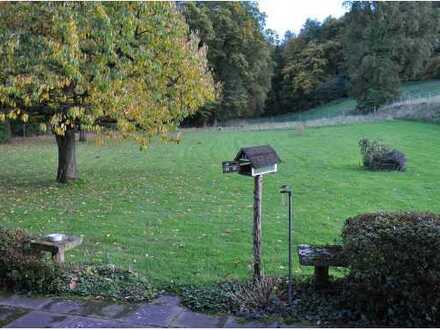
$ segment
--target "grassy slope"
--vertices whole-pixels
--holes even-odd
[[[172,281],[198,283],[233,277],[246,277],[249,271],[251,243],[252,179],[233,174],[225,175],[221,173],[221,160],[230,160],[241,146],[270,143],[278,151],[283,161],[278,174],[265,177],[263,210],[264,258],[267,273],[285,273],[286,255],[286,209],[277,190],[281,184],[293,184],[295,197],[295,243],[331,243],[338,239],[341,226],[345,218],[365,211],[412,209],[440,212],[439,162],[440,126],[406,122],[388,122],[305,130],[304,136],[298,136],[290,130],[251,132],[225,132],[219,131],[188,133],[180,145],[156,145],[146,152],[140,152],[135,145],[128,143],[116,143],[100,147],[91,142],[79,146],[79,168],[83,179],[75,184],[64,186],[55,184],[56,148],[52,141],[36,144],[0,146],[0,222],[5,225],[24,227],[36,233],[45,233],[59,231],[85,235],[85,243],[80,249],[67,256],[68,260],[113,263],[127,267],[131,265],[157,281],[166,282]],[[381,138],[405,152],[410,160],[406,173],[377,173],[361,170],[357,141],[364,136]],[[298,266],[295,258],[295,272],[310,272]]]
[[[245,120],[250,123],[273,122],[302,121],[326,118],[331,118],[352,113],[355,109],[356,105],[356,101],[351,98],[342,98],[344,99],[339,99],[303,112],[297,113],[289,113],[273,117],[267,117]],[[401,89],[401,94],[398,100],[405,100],[415,98],[435,96],[440,94],[440,80],[432,80],[430,81],[422,81],[405,83]]]

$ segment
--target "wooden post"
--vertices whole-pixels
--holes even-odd
[[[262,198],[262,192],[263,176],[258,174],[255,178],[254,201],[254,219],[253,234],[254,266],[254,281],[260,281],[263,277],[263,268],[261,255],[262,247],[262,232],[261,228],[262,214],[262,208],[261,204]]]

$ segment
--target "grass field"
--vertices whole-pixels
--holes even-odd
[[[292,184],[294,189],[295,219],[295,243],[331,243],[337,241],[344,219],[362,212],[381,210],[426,210],[440,212],[440,152],[440,126],[431,124],[408,122],[379,123],[309,129],[301,136],[290,130],[247,132],[208,131],[185,133],[181,145],[168,144],[154,145],[146,152],[140,152],[136,145],[126,142],[98,146],[92,141],[78,146],[78,158],[81,180],[67,186],[55,184],[56,147],[52,139],[0,146],[0,220],[3,225],[25,228],[35,233],[64,232],[84,235],[84,245],[67,256],[68,260],[78,262],[112,263],[143,272],[158,284],[171,282],[199,284],[230,278],[245,278],[250,272],[251,253],[252,179],[234,174],[226,175],[221,174],[221,161],[232,159],[241,146],[271,144],[283,159],[278,174],[264,177],[263,214],[264,258],[266,274],[286,274],[286,208],[278,191],[280,184]],[[381,139],[408,154],[408,170],[403,173],[379,173],[362,170],[357,142],[363,136]],[[299,266],[295,257],[295,273],[310,272]]]

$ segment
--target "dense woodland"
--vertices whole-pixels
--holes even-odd
[[[406,81],[440,78],[439,2],[368,2],[348,1],[343,4],[348,8],[346,14],[339,18],[328,17],[322,22],[308,19],[299,33],[288,32],[283,36],[279,36],[265,26],[265,14],[260,11],[256,2],[177,2],[177,10],[186,22],[187,27],[177,27],[182,31],[186,31],[190,39],[197,38],[199,48],[206,52],[208,65],[214,79],[217,95],[216,100],[207,102],[195,112],[182,109],[182,116],[174,118],[183,125],[199,126],[217,124],[229,119],[254,117],[306,111],[314,106],[347,96],[352,96],[358,101],[358,112],[369,112],[398,97],[400,84]],[[38,131],[39,124],[31,120],[25,125],[11,117],[6,127],[18,136]]]
[[[440,78],[439,4],[434,2],[365,2],[349,1],[344,4],[348,12],[341,18],[328,17],[322,22],[309,19],[298,34],[288,32],[281,37],[265,27],[265,14],[259,11],[257,2],[199,2],[183,3],[179,6],[191,29],[199,34],[202,43],[208,45],[208,60],[217,80],[221,85],[221,98],[186,121],[193,124],[204,124],[232,118],[260,116],[270,116],[282,113],[305,111],[312,107],[341,97],[352,96],[358,101],[358,110],[362,112],[374,111],[378,107],[398,97],[400,84],[406,81]]]

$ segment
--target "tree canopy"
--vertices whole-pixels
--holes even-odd
[[[173,3],[160,2],[112,3],[78,3],[74,2],[52,3],[22,3],[0,3],[0,120],[18,118],[24,121],[33,120],[48,126],[56,135],[60,151],[68,149],[66,139],[71,139],[72,133],[79,124],[90,130],[100,131],[106,123],[113,122],[124,136],[131,136],[145,146],[153,135],[163,135],[184,118],[215,98],[213,79],[207,64],[206,47],[199,47],[199,39],[189,31],[187,24]],[[65,166],[57,180],[64,182],[69,178],[69,164],[59,164],[59,168]],[[67,162],[71,165],[74,160],[67,156]]]
[[[264,16],[258,9],[257,5],[252,2],[184,2],[181,7],[191,29],[199,34],[202,42],[208,46],[208,57],[209,65],[213,69],[215,80],[222,84],[222,97],[211,116],[218,119],[225,119],[260,115],[264,112],[265,102],[271,87],[271,79],[273,64],[270,44],[266,39],[264,28]]]
[[[433,45],[438,29],[438,11],[434,10],[432,2],[370,2],[354,1],[350,3],[350,10],[347,16],[347,26],[345,38],[345,51],[347,66],[352,86],[351,92],[358,102],[358,106],[361,110],[368,111],[374,109],[396,97],[399,93],[400,81],[415,79],[423,72],[432,53]]]

